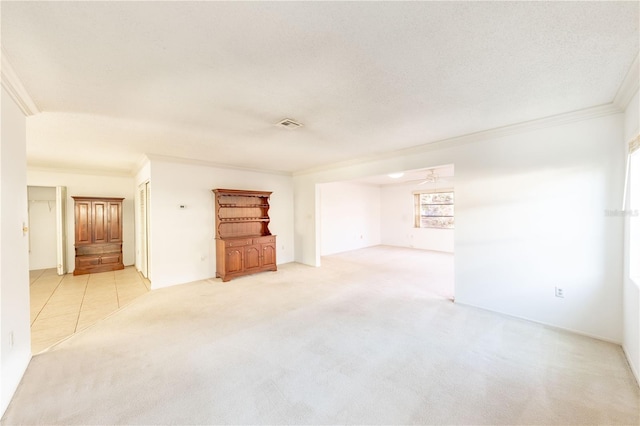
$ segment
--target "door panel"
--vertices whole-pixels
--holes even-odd
[[[98,266],[100,263],[100,258],[96,256],[97,257],[77,257],[76,260],[77,267],[85,267]]]
[[[121,209],[122,203],[108,202],[108,210],[109,214],[107,220],[108,221],[107,226],[107,240],[110,242],[122,242],[121,227],[121,220],[122,214]]]
[[[276,249],[274,244],[262,244],[262,261],[263,259],[262,265],[265,266],[276,265]]]
[[[225,263],[226,267],[226,273],[230,273],[241,272],[243,268],[243,254],[244,248],[231,248],[227,250],[227,258]]]
[[[76,242],[80,244],[87,243],[91,243],[91,237],[90,233],[91,225],[91,202],[78,201],[75,206],[76,214],[75,230],[76,238]]]
[[[106,242],[108,241],[107,237],[108,233],[107,226],[107,203],[100,201],[92,202],[93,214],[92,213],[93,225],[93,241],[91,242],[98,243]]]
[[[101,258],[101,264],[109,264],[120,263],[120,255],[118,254],[111,254],[107,255],[102,255]]]
[[[260,266],[260,253],[259,246],[250,246],[245,248],[245,270],[249,270],[261,267]]]

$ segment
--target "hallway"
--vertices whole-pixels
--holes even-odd
[[[31,339],[32,353],[36,354],[56,343],[92,325],[150,290],[150,282],[139,274],[134,267],[128,267],[123,270],[75,276],[69,274],[58,276],[55,269],[34,270],[30,272]]]

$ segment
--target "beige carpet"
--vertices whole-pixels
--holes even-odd
[[[277,273],[266,273],[222,283],[214,279],[151,292],[112,316],[33,359],[1,424],[626,424],[640,424],[640,393],[618,346],[453,303],[445,297],[452,279],[453,259],[450,255],[387,247],[376,247],[324,258],[322,269],[293,264],[283,265]]]

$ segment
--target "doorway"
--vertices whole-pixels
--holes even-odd
[[[431,265],[423,274],[425,286],[430,287],[437,296],[451,300],[455,300],[454,248],[455,244],[454,215],[455,172],[453,163],[437,166],[381,175],[369,176],[351,180],[316,184],[317,210],[317,251],[322,257],[354,251],[363,254],[375,251],[362,249],[378,246],[404,248],[391,253],[403,253],[402,259],[411,259],[424,265]],[[398,267],[400,277],[403,268]],[[390,265],[399,265],[398,260]]]
[[[58,186],[59,187],[27,186],[28,199],[29,243],[29,271],[41,271],[54,268],[58,276],[64,275],[67,271],[67,263],[66,242],[67,238],[66,225],[66,187]]]
[[[70,205],[71,210],[67,211],[67,200],[66,187],[40,187],[28,186],[28,195],[30,271],[30,285],[31,343],[32,353],[37,353],[76,333],[96,323],[150,290],[149,282],[143,279],[133,266],[120,270],[91,274],[75,275],[68,273],[73,264],[67,264],[67,221],[72,227],[74,223],[75,209]],[[74,231],[71,227],[69,260],[74,263]]]

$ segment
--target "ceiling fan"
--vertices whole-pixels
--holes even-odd
[[[435,171],[434,169],[431,169],[424,179],[420,183],[419,181],[418,185],[422,185],[428,183],[435,183],[439,180],[439,176]]]

